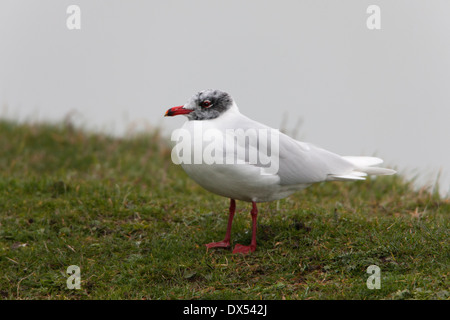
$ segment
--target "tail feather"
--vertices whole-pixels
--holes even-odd
[[[382,159],[375,157],[370,157],[346,156],[342,157],[349,162],[354,165],[354,169],[350,172],[345,174],[335,174],[329,175],[329,180],[365,180],[366,175],[391,175],[396,173],[396,171],[391,169],[378,167],[373,166],[383,163]]]
[[[383,160],[379,158],[375,157],[361,156],[345,156],[341,157],[358,167],[365,167],[377,165],[383,163]]]

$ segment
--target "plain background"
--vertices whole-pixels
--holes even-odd
[[[0,0],[0,117],[25,121],[60,121],[68,116],[81,126],[120,135],[159,126],[167,135],[185,121],[184,117],[162,118],[168,107],[184,104],[191,95],[200,90],[214,88],[230,92],[243,114],[274,127],[283,129],[299,138],[343,155],[376,155],[384,159],[387,165],[410,177],[419,175],[418,186],[434,182],[440,171],[440,188],[443,194],[448,192],[450,184],[450,0],[371,1],[357,0],[329,1],[200,0],[181,1],[128,1]],[[81,30],[68,30],[66,9],[71,3],[81,7]],[[381,30],[368,30],[366,8],[373,3],[381,8]]]

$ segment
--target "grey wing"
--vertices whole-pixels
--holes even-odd
[[[257,130],[261,129],[271,131],[266,135],[271,137],[267,139],[262,139],[259,135],[257,140],[249,141],[239,144],[238,148],[240,147],[247,150],[256,150],[259,155],[258,162],[251,164],[261,168],[263,174],[275,174],[279,176],[281,185],[290,185],[309,184],[324,181],[331,175],[342,175],[347,174],[354,169],[354,165],[340,156],[331,152],[315,146],[311,144],[298,141],[274,129],[241,115],[235,120],[235,126],[244,130]],[[245,155],[245,162],[249,163],[249,158]],[[264,164],[259,160],[265,157]],[[271,133],[277,133],[273,137]]]
[[[354,168],[353,164],[336,154],[308,143],[298,141],[284,134],[280,134],[279,141],[279,168],[278,173],[281,185],[288,185],[307,184],[326,181],[330,175],[335,175],[346,174],[352,171]]]

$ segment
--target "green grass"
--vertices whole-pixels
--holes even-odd
[[[226,226],[229,200],[209,193],[190,180],[180,167],[170,162],[170,147],[157,133],[120,139],[84,132],[67,125],[21,125],[0,120],[0,299],[449,299],[449,222],[450,202],[424,190],[415,191],[401,176],[380,177],[361,182],[318,184],[279,202],[267,203],[259,205],[258,249],[251,255],[233,255],[230,250],[207,250],[202,244],[223,239]],[[250,243],[250,204],[238,201],[232,236],[233,242]],[[66,268],[75,264],[81,269],[81,290],[68,290]],[[381,289],[369,290],[366,285],[368,266],[374,264],[381,268]]]

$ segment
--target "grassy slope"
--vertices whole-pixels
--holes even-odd
[[[228,200],[206,192],[189,179],[179,166],[173,165],[170,160],[170,150],[157,135],[120,139],[84,133],[68,126],[20,125],[0,121],[0,299],[330,299],[389,299],[393,298],[448,299],[449,271],[449,245],[448,238],[450,203],[423,190],[416,192],[398,176],[378,178],[363,182],[318,184],[281,201],[260,205],[257,252],[247,256],[234,255],[228,250],[207,251],[202,244],[222,239],[226,225]],[[250,241],[249,203],[237,202],[238,210],[233,227],[233,241],[245,244]],[[66,268],[77,264],[81,269],[81,290],[69,290],[66,286]],[[381,290],[368,290],[366,268],[373,263],[381,267]]]

